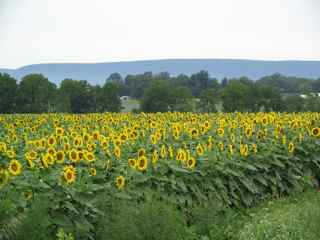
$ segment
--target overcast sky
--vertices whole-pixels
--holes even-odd
[[[152,59],[181,58],[234,58],[257,59],[297,59],[320,60],[320,0],[0,0],[0,67],[16,68],[28,64],[55,62],[101,62]]]

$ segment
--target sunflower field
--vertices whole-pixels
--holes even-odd
[[[196,206],[203,205],[213,202],[236,208],[249,207],[266,198],[286,195],[304,190],[307,185],[317,185],[320,178],[320,113],[273,113],[212,113],[208,114],[186,113],[157,113],[149,114],[115,113],[75,115],[71,114],[42,114],[0,115],[0,239],[12,239],[27,226],[27,223],[36,219],[27,213],[33,209],[40,211],[43,207],[46,216],[40,224],[45,224],[46,236],[56,235],[61,239],[97,239],[99,219],[106,219],[112,204],[122,200],[131,203],[142,203],[152,196],[173,206],[191,219],[189,210]],[[74,234],[69,236],[62,231]]]

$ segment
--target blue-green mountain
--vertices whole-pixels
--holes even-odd
[[[169,72],[172,77],[181,73],[189,75],[204,69],[209,72],[210,76],[218,79],[236,77],[246,76],[252,79],[256,80],[264,76],[279,73],[283,75],[310,78],[320,78],[320,61],[271,61],[249,60],[219,59],[171,59],[169,60],[149,60],[121,62],[99,63],[62,63],[40,64],[30,65],[15,69],[0,69],[0,72],[8,73],[19,80],[25,75],[32,73],[40,73],[44,75],[51,81],[58,84],[65,78],[71,78],[79,80],[86,80],[93,84],[103,84],[108,76],[112,73],[117,72],[124,76],[131,74],[138,74],[150,71],[154,73],[165,72]]]

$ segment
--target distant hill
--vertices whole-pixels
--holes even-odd
[[[216,59],[171,59],[169,60],[156,60],[134,61],[125,62],[95,63],[82,64],[74,63],[60,63],[28,65],[17,69],[0,69],[0,72],[6,72],[18,79],[30,73],[41,73],[47,77],[53,82],[59,84],[64,78],[71,78],[81,80],[87,80],[92,84],[103,84],[106,78],[113,72],[118,72],[123,76],[130,74],[134,74],[143,73],[149,71],[156,73],[167,71],[174,76],[181,73],[189,75],[202,70],[207,70],[211,76],[220,79],[224,77],[235,77],[246,76],[255,80],[267,75],[278,73],[289,76],[312,78],[320,78],[320,61],[270,61],[248,60]]]

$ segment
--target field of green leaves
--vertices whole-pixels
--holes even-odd
[[[9,115],[0,115],[0,239],[180,239],[200,239],[192,227],[202,221],[205,228],[206,219],[224,213],[229,209],[241,209],[251,207],[267,199],[290,195],[302,192],[309,186],[316,186],[320,177],[320,113],[217,113],[207,114],[185,113],[164,113],[148,114],[116,113],[75,115],[71,114]],[[211,211],[211,215],[203,218],[203,213]]]

